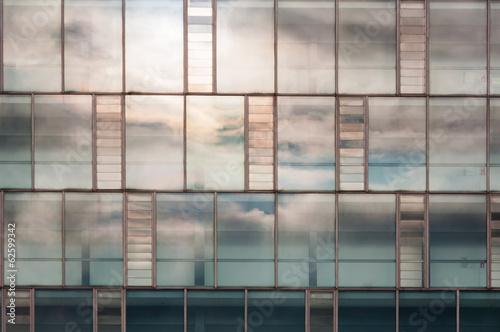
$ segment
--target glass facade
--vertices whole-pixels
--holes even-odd
[[[0,331],[12,332],[237,331],[246,332],[499,331],[500,276],[500,0],[470,0],[2,0],[0,6],[0,254],[4,257],[0,266]]]

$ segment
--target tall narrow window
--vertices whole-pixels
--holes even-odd
[[[4,0],[3,5],[3,81],[5,91],[34,91],[57,92],[61,91],[62,64],[61,49],[61,0],[42,1],[34,0]]]
[[[65,252],[66,266],[66,285],[77,286],[119,286],[123,284],[122,277],[123,273],[122,222],[122,194],[106,193],[66,193],[65,218],[66,225],[65,229],[66,243]]]
[[[500,191],[500,99],[492,98],[490,101],[490,120],[489,118],[490,126],[489,141],[490,183],[490,190],[495,191]]]
[[[396,1],[392,0],[339,0],[339,31],[338,88],[340,93],[395,93],[396,89]]]
[[[187,96],[186,130],[187,142],[186,161],[187,189],[234,190],[244,190],[244,98],[239,96]]]
[[[335,190],[335,99],[327,97],[279,97],[278,103],[278,188],[286,190]]]
[[[321,292],[310,292],[309,297],[309,320],[310,332],[319,332],[334,331],[334,296],[333,292]]]
[[[31,291],[28,289],[16,289],[14,296],[9,296],[10,291],[7,291],[6,304],[7,307],[6,314],[3,318],[6,322],[6,332],[31,332],[31,317],[32,313],[31,308]],[[12,298],[16,301],[14,303],[10,302]],[[12,313],[16,315],[14,317]]]
[[[8,243],[8,234],[15,234],[15,262],[17,273],[16,286],[57,286],[62,284],[62,195],[58,193],[4,193],[4,242]],[[5,250],[5,264],[6,278],[8,275],[8,251]]]
[[[217,91],[225,93],[257,92],[264,93],[274,92],[274,0],[263,0],[259,1],[253,0],[217,0]]]
[[[430,98],[429,119],[430,124],[429,139],[429,190],[434,191],[438,190],[451,191],[485,191],[486,185],[486,100],[479,98]]]
[[[131,92],[183,92],[183,2],[174,0],[153,1],[133,0],[125,0],[125,29],[126,91]]]
[[[335,195],[305,194],[283,194],[278,196],[278,286],[291,287],[335,287]]]
[[[149,189],[170,190],[183,189],[184,184],[183,177],[184,173],[183,164],[184,155],[183,140],[184,125],[183,118],[183,98],[179,96],[126,96],[126,184],[129,189]]]
[[[394,195],[355,195],[345,194],[339,196],[339,287],[395,287],[396,261],[396,204]]]
[[[473,195],[429,195],[429,223],[430,287],[486,287],[486,256],[487,252],[486,245],[486,196]]]
[[[0,188],[31,188],[31,98],[26,96],[2,96],[0,99],[0,175]]]
[[[97,292],[97,326],[99,332],[122,332],[122,294],[121,290],[107,289],[99,289]]]
[[[278,0],[278,57],[277,61],[278,67],[278,92],[283,93],[335,93],[335,1],[331,0],[298,1],[288,0]]]
[[[122,91],[122,0],[98,0],[94,1],[64,0],[64,36],[65,66],[65,91],[90,92],[96,91],[103,92],[117,92]],[[147,52],[144,54],[152,54]]]
[[[492,0],[490,3],[490,21],[491,19],[490,28],[490,46],[489,44],[490,52],[490,94],[500,94],[500,33],[498,33],[500,30],[500,0]]]
[[[426,186],[426,102],[424,98],[370,98],[369,103],[369,189],[374,190],[425,190]]]
[[[157,286],[214,286],[214,209],[213,194],[189,194],[158,194],[156,203],[157,217]]]
[[[67,188],[92,189],[92,96],[66,96],[35,96],[34,107],[34,130],[35,140],[34,144],[35,180],[35,189],[63,189]]]
[[[430,83],[430,92],[437,94],[486,94],[487,23],[486,2],[478,0],[455,1],[451,0],[437,0],[430,2],[430,43],[429,47]]]
[[[491,286],[496,288],[500,288],[500,197],[495,195],[496,196],[491,196],[491,228],[490,232],[491,260]]]
[[[274,196],[270,194],[218,194],[217,200],[217,278],[219,286],[274,286]]]

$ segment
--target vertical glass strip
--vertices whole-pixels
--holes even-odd
[[[97,332],[122,332],[121,297],[121,290],[99,289],[97,291]]]
[[[491,286],[496,288],[500,288],[500,196],[491,196],[491,237],[490,241],[491,249]]]

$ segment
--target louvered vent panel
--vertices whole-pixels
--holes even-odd
[[[491,237],[490,241],[491,245],[491,287],[500,287],[500,197],[494,195],[491,199]]]

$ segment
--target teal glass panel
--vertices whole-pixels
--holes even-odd
[[[476,292],[462,291],[460,294],[460,307],[459,311],[460,323],[460,332],[474,332],[478,331],[485,332],[495,332],[500,330],[500,292],[496,291],[492,292]]]

